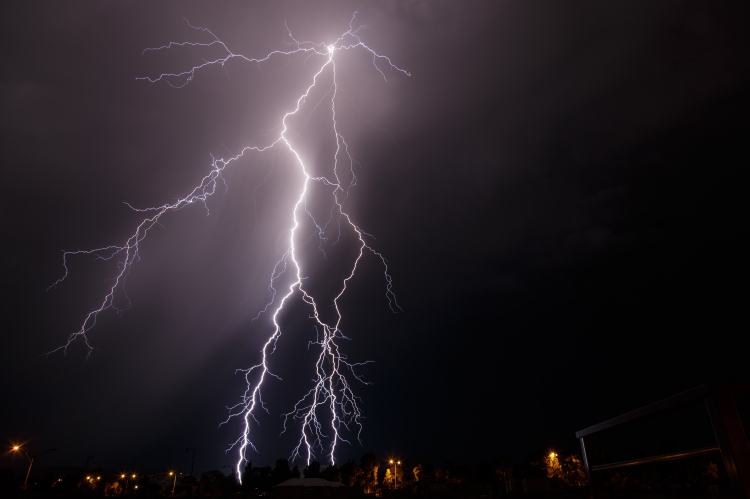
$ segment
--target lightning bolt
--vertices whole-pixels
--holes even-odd
[[[275,129],[280,131],[265,144],[247,146],[236,155],[223,158],[212,158],[211,169],[188,194],[171,203],[149,208],[128,207],[146,215],[123,244],[106,246],[94,249],[63,252],[64,275],[49,287],[55,287],[69,276],[69,258],[87,254],[101,260],[116,260],[118,271],[98,307],[87,314],[79,329],[68,336],[66,343],[48,353],[63,352],[75,341],[84,341],[90,356],[93,348],[87,335],[96,324],[100,314],[111,308],[120,314],[131,305],[124,286],[133,265],[140,260],[140,244],[166,214],[200,202],[208,210],[207,199],[215,193],[220,182],[227,185],[221,173],[246,154],[284,148],[291,152],[304,179],[299,194],[290,210],[291,224],[279,237],[277,243],[286,235],[288,244],[271,271],[268,302],[255,318],[269,314],[273,330],[261,349],[259,362],[250,368],[237,370],[245,377],[246,388],[239,402],[228,409],[227,423],[236,417],[242,421],[242,433],[228,448],[238,450],[236,469],[238,478],[249,448],[258,451],[250,438],[258,410],[268,411],[262,399],[262,386],[268,377],[280,378],[271,371],[268,358],[274,353],[282,331],[280,315],[286,304],[296,296],[309,307],[317,333],[308,346],[320,350],[315,363],[311,387],[283,417],[283,433],[295,422],[300,428],[300,436],[290,455],[292,460],[303,459],[308,463],[317,455],[323,455],[334,465],[337,444],[348,441],[343,434],[355,431],[359,441],[362,429],[360,399],[355,395],[347,376],[367,384],[357,373],[357,367],[368,362],[350,362],[340,349],[339,341],[347,339],[340,327],[343,316],[340,303],[365,254],[371,254],[382,264],[386,295],[390,308],[395,312],[400,309],[394,293],[386,259],[367,242],[374,238],[356,224],[344,207],[350,190],[357,183],[354,167],[358,163],[349,152],[349,146],[339,129],[336,113],[336,104],[342,94],[336,68],[336,54],[342,51],[361,50],[371,59],[372,66],[386,82],[386,71],[410,76],[409,72],[395,65],[387,56],[381,55],[364,43],[360,36],[366,25],[354,26],[356,11],[348,24],[348,28],[331,43],[318,43],[297,40],[287,26],[292,48],[288,50],[274,50],[261,57],[248,57],[234,52],[206,27],[188,26],[210,38],[204,42],[170,42],[166,45],[144,49],[143,54],[178,47],[208,48],[219,47],[224,54],[180,72],[161,74],[155,77],[137,78],[153,83],[163,82],[178,89],[187,85],[203,70],[215,66],[224,67],[229,60],[236,59],[260,66],[275,57],[305,57],[305,61],[318,61],[310,83],[291,109],[281,114]],[[332,303],[332,319],[321,316],[319,301],[307,285],[308,273],[300,260],[301,246],[297,240],[305,216],[316,228],[306,241],[317,236],[324,255],[326,244],[334,245],[341,240],[343,231],[348,230],[356,242],[356,256]],[[316,105],[316,110],[326,99],[330,101],[330,117],[336,147],[332,160],[332,176],[313,175],[292,141],[298,134],[287,121],[299,113],[326,72],[330,72],[332,86]],[[323,185],[330,197],[331,208],[328,220],[321,222],[306,208],[312,183]],[[335,240],[329,241],[327,234],[334,224],[337,230]],[[349,169],[346,175],[341,174],[340,156]],[[125,306],[116,305],[120,295],[124,296]],[[284,274],[291,283],[278,284]]]

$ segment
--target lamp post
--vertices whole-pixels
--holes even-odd
[[[27,488],[28,479],[35,459],[45,454],[54,451],[58,450],[55,448],[51,448],[44,452],[35,456],[31,456],[27,451],[23,450],[24,453],[29,461],[29,466],[23,487],[23,490]],[[13,445],[13,451],[22,451],[21,447],[18,445]]]
[[[129,486],[129,479],[131,478],[135,479],[137,475],[134,472],[133,474],[129,476],[125,473],[123,473],[119,476],[124,479],[125,477],[126,481],[125,491],[126,493]]]
[[[176,484],[177,473],[173,471],[169,471],[169,476],[173,476],[173,487],[172,491],[171,496],[174,497],[174,495]]]
[[[401,464],[401,462],[399,461],[395,461],[395,463],[393,459],[389,459],[389,463],[393,465],[393,467],[394,471],[392,480],[393,488],[397,488],[397,466]]]
[[[193,477],[194,465],[196,449],[196,446],[192,447],[190,447],[185,449],[185,452],[188,452],[192,450],[192,458],[191,471],[190,476]]]
[[[559,462],[559,456],[556,452],[552,451],[548,455],[549,459],[549,463],[547,471],[549,476],[551,471],[553,475],[557,475],[558,473],[562,474],[562,470],[561,466]]]
[[[98,482],[101,478],[101,476],[97,476],[95,477],[90,475],[86,475],[86,480],[91,487],[94,488],[96,487]]]

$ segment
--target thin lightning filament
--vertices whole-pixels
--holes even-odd
[[[239,478],[249,449],[257,450],[250,436],[259,410],[267,411],[261,396],[265,380],[269,377],[280,378],[270,370],[269,357],[275,350],[282,331],[280,315],[285,306],[297,296],[309,307],[317,332],[316,340],[311,343],[319,352],[314,364],[312,385],[283,417],[283,434],[293,422],[299,427],[299,438],[289,457],[293,460],[303,459],[308,465],[318,454],[334,465],[337,443],[348,442],[343,432],[355,432],[359,441],[362,429],[360,401],[351,388],[350,378],[366,383],[356,372],[356,368],[368,362],[350,362],[340,349],[340,340],[346,339],[340,328],[343,316],[340,302],[365,255],[372,254],[382,265],[388,303],[393,312],[401,310],[394,294],[386,259],[367,242],[372,238],[355,223],[344,207],[350,189],[356,182],[353,166],[356,162],[349,153],[349,146],[340,130],[336,115],[336,104],[340,94],[335,59],[337,52],[359,50],[370,58],[374,69],[386,80],[386,71],[410,75],[364,43],[359,36],[364,26],[354,27],[356,11],[346,30],[331,44],[297,40],[287,28],[293,48],[289,50],[274,50],[261,57],[254,58],[235,53],[207,28],[187,25],[211,38],[206,42],[170,42],[165,45],[144,50],[143,54],[178,47],[220,47],[224,55],[178,72],[137,79],[154,83],[163,82],[178,89],[187,85],[202,71],[210,67],[223,67],[232,58],[259,65],[275,57],[306,57],[305,64],[317,64],[309,84],[290,109],[280,112],[276,129],[279,133],[264,144],[247,146],[234,156],[213,159],[210,170],[190,192],[171,203],[149,208],[130,208],[145,215],[124,243],[88,250],[63,251],[64,275],[50,287],[56,287],[69,276],[69,258],[82,255],[91,255],[98,259],[116,261],[118,270],[97,308],[88,312],[79,329],[69,335],[65,343],[51,352],[65,352],[72,343],[82,340],[90,356],[93,350],[87,334],[95,327],[100,314],[109,309],[121,312],[130,305],[124,287],[127,276],[141,255],[141,243],[164,215],[197,203],[207,206],[207,199],[215,193],[219,182],[224,182],[223,172],[245,155],[283,148],[292,153],[303,179],[299,194],[288,209],[292,224],[280,236],[286,239],[286,247],[271,273],[269,287],[270,299],[256,318],[268,314],[273,330],[261,347],[259,361],[249,368],[237,370],[244,376],[246,387],[239,402],[228,409],[228,416],[222,425],[236,418],[241,421],[242,432],[228,450],[237,449],[236,473]],[[300,258],[301,248],[296,241],[305,215],[313,221],[322,244],[326,240],[325,229],[336,219],[340,239],[342,225],[353,233],[356,241],[356,255],[333,300],[333,317],[326,319],[320,313],[319,301],[310,290],[305,276],[309,275]],[[291,143],[296,134],[290,127],[288,120],[297,115],[325,74],[332,78],[333,84],[326,96],[330,96],[330,116],[335,143],[332,178],[312,175],[302,156]],[[324,223],[319,222],[306,207],[312,183],[324,185],[331,198],[330,219]],[[347,158],[350,181],[345,183],[340,176],[339,155]],[[277,281],[285,274],[291,277],[291,283],[276,290]],[[126,306],[115,305],[116,293],[125,295]]]

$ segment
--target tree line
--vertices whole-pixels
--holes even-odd
[[[500,495],[509,491],[508,482],[515,484],[512,491],[518,491],[518,484],[524,479],[548,479],[567,487],[584,488],[587,484],[582,459],[577,455],[562,456],[556,452],[547,450],[520,462],[505,458],[481,460],[472,465],[448,460],[437,466],[431,463],[413,462],[404,459],[382,460],[373,452],[364,453],[358,462],[350,460],[340,465],[325,466],[315,460],[306,467],[291,463],[286,459],[277,459],[274,466],[255,466],[249,460],[243,469],[241,486],[234,472],[228,475],[217,469],[202,473],[199,479],[189,476],[177,476],[166,473],[149,473],[132,470],[125,473],[98,469],[73,471],[60,475],[34,473],[28,490],[20,491],[24,479],[9,468],[0,469],[0,497],[171,497],[257,497],[271,491],[274,486],[293,478],[318,478],[360,489],[362,493],[381,496],[397,489],[400,495],[421,495],[448,496],[466,486],[476,489],[491,490]],[[713,457],[703,457],[684,461],[675,461],[635,468],[606,472],[604,486],[626,490],[672,490],[675,486],[715,494],[724,491],[726,478],[723,468]]]

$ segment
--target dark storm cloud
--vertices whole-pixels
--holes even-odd
[[[242,389],[233,369],[248,365],[261,340],[250,319],[263,301],[273,242],[286,222],[277,206],[290,196],[291,171],[281,154],[252,157],[227,174],[229,189],[209,203],[211,215],[188,209],[167,219],[164,230],[153,234],[129,281],[133,306],[120,319],[108,314],[91,337],[100,350],[86,363],[79,348],[66,358],[37,356],[60,343],[98,298],[108,273],[87,261],[73,263],[74,278],[52,293],[43,290],[60,275],[59,250],[118,242],[137,219],[121,202],[150,207],[185,193],[207,170],[211,158],[260,140],[301,83],[290,77],[301,67],[276,62],[260,69],[236,63],[203,74],[182,90],[134,79],[186,67],[202,56],[192,50],[140,54],[145,47],[196,37],[182,19],[209,27],[238,52],[252,54],[285,46],[284,20],[299,38],[323,39],[340,30],[356,7],[369,28],[363,38],[413,75],[388,74],[385,83],[365,59],[347,53],[341,76],[350,106],[344,114],[353,151],[363,167],[351,199],[353,213],[388,258],[404,314],[388,312],[379,267],[368,261],[349,298],[352,358],[377,361],[365,374],[376,385],[360,388],[366,413],[364,449],[402,452],[411,459],[467,459],[505,452],[520,454],[535,446],[571,437],[573,430],[707,379],[745,375],[725,346],[737,302],[728,291],[739,248],[737,227],[742,227],[738,173],[745,154],[748,66],[747,5],[661,2],[655,4],[395,2],[373,4],[289,2],[256,4],[161,3],[145,6],[115,3],[16,5],[4,8],[2,36],[6,57],[0,82],[0,112],[7,191],[2,203],[6,327],[2,346],[3,398],[14,403],[1,428],[10,436],[34,437],[34,445],[59,447],[58,463],[75,463],[95,451],[105,465],[163,466],[182,463],[184,446],[198,443],[199,468],[222,466],[224,445],[235,438],[236,426],[214,430]],[[287,317],[289,333],[280,347],[293,361],[278,367],[292,377],[308,333],[294,314],[307,314],[300,306]],[[289,452],[269,418],[257,462],[266,463]],[[710,346],[687,338],[711,329]]]

